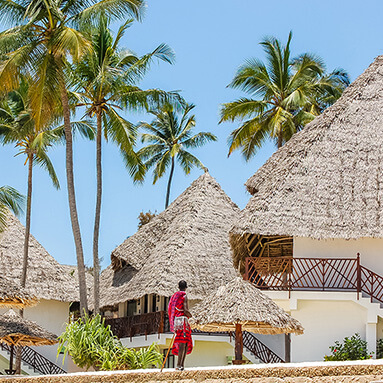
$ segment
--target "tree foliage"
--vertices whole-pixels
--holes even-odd
[[[238,121],[242,124],[231,133],[228,139],[229,149],[229,156],[234,150],[241,149],[244,159],[249,160],[264,143],[270,137],[276,144],[278,148],[290,139],[294,133],[300,130],[339,98],[344,90],[349,84],[349,75],[342,69],[336,69],[330,73],[326,73],[326,68],[322,59],[317,56],[305,53],[291,59],[290,45],[292,37],[291,31],[285,46],[277,39],[273,37],[267,38],[260,43],[264,49],[267,59],[265,63],[255,58],[248,59],[239,69],[228,87],[246,92],[250,97],[242,97],[232,102],[223,104],[221,111],[221,122],[227,121],[231,122]]]
[[[65,331],[59,337],[60,342],[57,353],[64,352],[64,358],[69,354],[76,365],[82,368],[88,369],[92,367],[96,370],[144,369],[160,365],[164,356],[159,351],[158,347],[155,343],[148,347],[137,350],[131,349],[124,347],[118,338],[114,336],[109,326],[105,326],[104,321],[100,315],[93,317],[86,316],[74,322],[67,324]]]
[[[185,149],[192,149],[200,147],[211,141],[217,141],[216,136],[209,132],[203,132],[193,133],[196,124],[195,115],[191,113],[195,106],[192,104],[186,104],[180,107],[181,115],[178,117],[175,107],[168,103],[158,110],[149,111],[156,118],[150,123],[142,122],[137,126],[147,132],[141,135],[142,143],[148,144],[141,148],[137,153],[144,163],[146,172],[153,168],[153,185],[165,174],[170,166],[170,171],[166,199],[165,208],[169,205],[169,200],[170,188],[176,160],[186,175],[189,174],[193,167],[204,168],[201,161]],[[135,176],[136,180],[140,174]]]
[[[7,217],[9,211],[11,211],[18,216],[23,210],[24,205],[25,201],[25,197],[22,195],[15,189],[9,186],[2,186],[0,189],[0,233],[4,231],[6,227]]]
[[[149,211],[144,213],[143,211],[139,213],[138,219],[139,223],[138,224],[138,229],[140,229],[140,228],[148,223],[157,215],[155,211],[155,213],[152,213],[149,209]]]

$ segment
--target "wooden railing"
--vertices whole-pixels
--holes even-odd
[[[156,312],[143,314],[128,317],[114,318],[105,318],[105,324],[110,326],[113,333],[119,338],[129,337],[131,338],[135,336],[142,335],[148,336],[147,335],[164,333],[167,329],[166,313],[167,312],[163,311]]]
[[[22,361],[34,369],[34,371],[44,375],[53,374],[66,374],[66,371],[33,349],[25,345],[22,349]],[[11,350],[11,346],[5,343],[0,343],[0,348],[8,352],[12,351]]]
[[[354,291],[367,294],[371,299],[371,301],[377,301],[383,304],[383,277],[377,274],[360,264],[360,258],[358,253],[357,258],[305,258],[283,257],[246,257],[245,272],[244,278],[252,282],[260,289],[289,291],[304,290],[339,291]]]

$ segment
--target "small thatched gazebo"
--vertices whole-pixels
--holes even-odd
[[[244,280],[240,277],[236,277],[226,285],[219,287],[219,289],[201,302],[193,309],[193,317],[190,321],[191,327],[203,331],[211,332],[218,331],[235,331],[236,346],[235,347],[235,355],[236,361],[242,361],[243,345],[242,331],[247,331],[262,334],[286,334],[290,333],[303,334],[303,328],[299,322],[288,314],[272,300],[249,282]]]
[[[0,307],[11,307],[22,308],[27,306],[31,306],[35,305],[38,301],[36,297],[30,294],[24,289],[20,287],[15,284],[8,278],[7,279],[3,274],[0,278]]]
[[[52,345],[58,342],[58,339],[56,335],[46,330],[36,323],[32,321],[23,318],[11,309],[6,313],[0,316],[0,342],[8,343],[11,347],[10,362],[10,367],[8,371],[9,375],[14,373],[13,366],[13,356],[14,346],[29,346]]]
[[[276,255],[288,256],[292,255],[292,237],[299,237],[319,239],[336,239],[383,238],[383,205],[381,201],[383,193],[383,94],[383,56],[379,56],[344,92],[340,99],[297,133],[282,147],[247,181],[246,186],[252,197],[230,232],[230,240],[236,265],[240,264],[244,273],[244,259],[248,256]],[[274,243],[270,250],[267,242]]]
[[[185,279],[188,284],[188,296],[190,300],[198,300],[203,298],[211,292],[216,290],[220,284],[230,281],[236,274],[233,267],[228,236],[228,231],[239,214],[240,210],[225,193],[217,182],[209,173],[207,171],[196,180],[164,211],[155,217],[115,249],[111,255],[112,265],[102,273],[101,282],[102,290],[101,307],[113,305],[130,300],[139,299],[148,294],[156,294],[157,296],[168,297],[174,293],[180,279]]]

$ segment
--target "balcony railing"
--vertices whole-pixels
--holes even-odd
[[[373,300],[383,303],[383,277],[366,268],[360,264],[360,258],[358,253],[357,258],[305,258],[283,257],[250,257],[246,258],[246,269],[244,278],[254,283],[257,288],[269,290],[293,291],[302,290],[341,291],[355,291],[359,293],[364,293],[370,297],[372,302]]]
[[[166,313],[165,311],[161,311],[157,312],[149,313],[127,317],[115,318],[105,318],[105,324],[110,326],[113,333],[119,338],[129,337],[131,338],[135,336],[142,335],[148,335],[164,333],[168,330],[168,323]]]

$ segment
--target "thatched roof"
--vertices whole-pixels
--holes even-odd
[[[79,291],[78,269],[77,265],[70,265],[60,264],[61,267],[66,271],[67,275],[69,275],[71,282],[71,283],[74,287],[76,291]],[[93,287],[94,281],[93,277],[92,272],[91,270],[86,269],[85,275],[86,279],[86,284],[88,296],[89,300],[93,293]]]
[[[13,345],[29,346],[46,345],[51,345],[58,342],[57,336],[41,327],[41,326],[34,322],[23,318],[11,309],[6,313],[0,316],[0,341]]]
[[[30,238],[28,268],[27,273],[26,290],[29,294],[33,295],[40,299],[56,300],[68,302],[73,301],[78,301],[78,291],[69,274],[43,247],[31,234]],[[0,269],[2,273],[11,279],[16,283],[21,280],[23,254],[24,236],[25,228],[15,216],[8,215],[7,229],[0,235]]]
[[[221,287],[201,302],[195,306],[192,312],[193,316],[190,320],[191,327],[204,331],[235,331],[236,324],[242,324],[242,331],[249,331],[262,334],[273,334],[290,333],[303,334],[303,328],[299,322],[288,314],[267,296],[249,282],[244,280],[240,277],[236,277],[226,285]]]
[[[102,275],[102,283],[103,289],[108,286],[102,293],[101,306],[111,305],[131,299],[137,299],[146,294],[152,293],[164,296],[171,296],[177,289],[179,280],[184,279],[189,283],[188,295],[190,299],[200,299],[219,286],[233,278],[236,274],[233,267],[228,238],[228,232],[239,213],[239,209],[224,192],[214,178],[206,172],[195,181],[164,211],[155,217],[129,238],[112,253],[112,265],[115,270],[120,270],[122,265],[128,268],[125,277],[128,282],[122,283],[121,277],[118,282],[109,267]],[[116,283],[110,284],[114,279]]]
[[[345,91],[340,99],[316,118],[301,131],[297,133],[264,164],[246,183],[247,189],[253,195],[231,232],[231,244],[239,253],[243,245],[240,238],[246,233],[318,238],[335,238],[354,239],[362,237],[383,237],[383,56],[379,56]]]
[[[1,274],[0,279],[0,307],[9,306],[15,307],[22,308],[26,306],[32,306],[36,304],[38,300],[35,296],[28,294],[26,290],[18,286],[12,281],[8,278]]]

